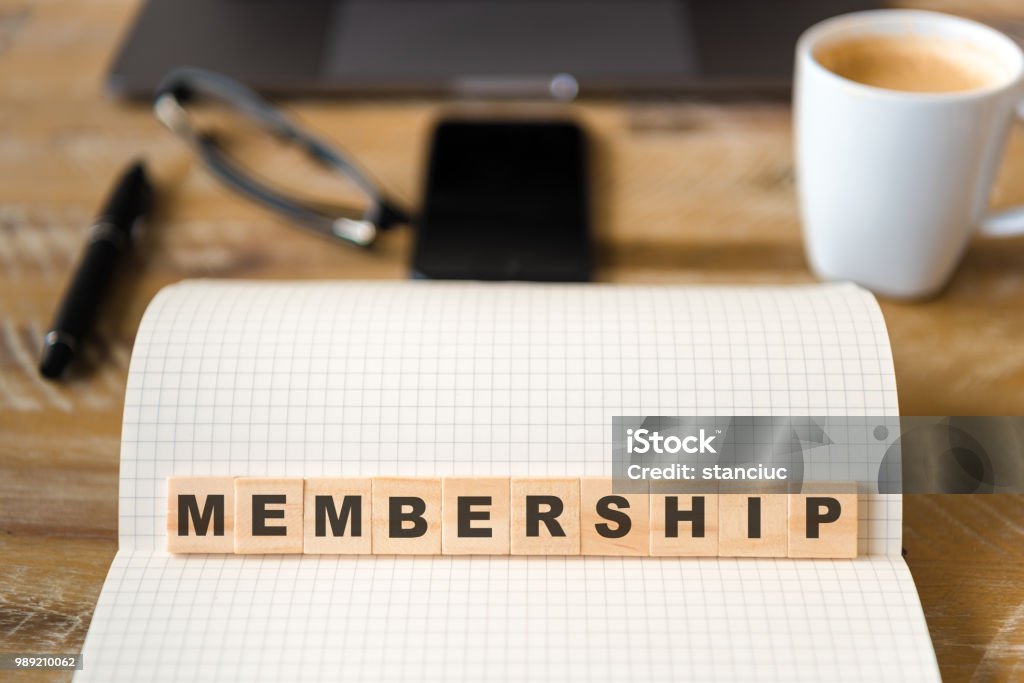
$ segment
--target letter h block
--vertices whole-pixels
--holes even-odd
[[[657,493],[656,489],[666,487],[652,487],[650,498],[650,556],[688,556],[713,557],[718,555],[719,545],[719,510],[718,495],[714,493]]]

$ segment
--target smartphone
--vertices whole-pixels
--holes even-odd
[[[437,125],[429,155],[425,196],[419,220],[413,258],[413,277],[445,279],[555,281],[588,281],[592,271],[586,143],[583,129],[569,121],[476,121],[448,120]]]

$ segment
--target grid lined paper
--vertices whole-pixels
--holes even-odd
[[[897,415],[895,383],[886,332],[874,298],[853,286],[717,288],[441,283],[261,283],[197,281],[171,286],[157,296],[144,317],[133,352],[125,405],[120,482],[120,550],[107,579],[86,642],[81,680],[512,680],[718,678],[744,680],[938,678],[938,670],[912,579],[900,555],[901,497],[861,493],[861,558],[853,561],[613,558],[173,557],[165,552],[166,478],[171,475],[289,476],[458,475],[611,475],[611,417],[615,415]]]

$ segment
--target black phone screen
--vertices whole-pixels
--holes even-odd
[[[446,121],[436,128],[428,165],[426,194],[418,226],[413,262],[414,276],[441,279],[584,281],[590,278],[591,264],[585,139],[582,129],[570,122],[486,122]]]

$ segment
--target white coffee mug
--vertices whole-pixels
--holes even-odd
[[[1024,93],[1024,54],[1016,43],[998,31],[977,22],[935,12],[908,10],[879,10],[844,15],[823,21],[807,30],[797,42],[794,103],[797,181],[805,245],[812,270],[824,280],[852,280],[882,295],[905,298],[925,297],[937,293],[951,277],[974,230],[995,234],[1024,234],[1024,209],[988,215],[988,198],[1015,111]],[[818,49],[835,42],[875,35],[932,36],[966,42],[990,56],[998,69],[989,85],[973,90],[950,92],[912,92],[878,88],[849,80],[825,68],[815,57]]]

